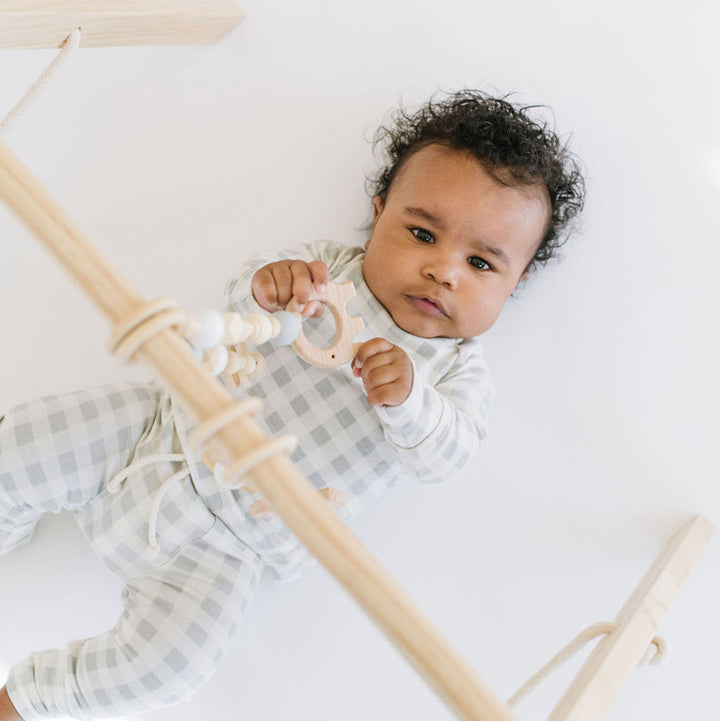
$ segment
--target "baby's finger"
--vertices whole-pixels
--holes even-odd
[[[289,273],[284,263],[276,262],[267,265],[255,273],[251,284],[253,296],[260,306],[271,312],[284,308],[287,301],[287,293]]]
[[[367,400],[369,405],[376,406],[391,406],[398,405],[402,402],[404,393],[399,391],[397,382],[385,384],[376,387],[367,392]]]
[[[310,275],[307,269],[307,264],[301,260],[292,260],[282,267],[281,274],[277,280],[280,299],[284,307],[289,303],[291,298],[294,298],[300,302],[306,302],[300,300],[298,296],[302,296],[305,288],[310,288]]]
[[[323,293],[329,281],[329,270],[327,265],[321,261],[315,260],[308,263],[308,267],[311,277],[313,286],[318,293]]]
[[[258,304],[265,310],[272,312],[279,309],[278,294],[274,276],[271,270],[267,266],[256,272],[253,278],[251,286],[253,296]]]
[[[394,348],[393,344],[381,337],[376,337],[362,344],[358,350],[353,361],[353,367],[358,369],[362,368],[369,358],[380,353],[388,352]]]
[[[306,317],[319,318],[324,314],[325,307],[323,303],[319,301],[309,301],[305,306],[304,310],[302,314]]]
[[[303,305],[308,301],[313,288],[313,283],[312,278],[308,264],[304,261],[295,261],[290,264],[290,270],[292,277],[292,294],[298,304]]]
[[[362,369],[361,375],[365,389],[369,392],[381,386],[390,384],[395,382],[399,379],[400,375],[397,365],[386,363],[378,364],[376,360],[384,356],[374,356]]]

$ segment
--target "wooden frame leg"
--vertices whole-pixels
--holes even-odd
[[[707,519],[699,515],[694,517],[670,540],[637,586],[616,618],[619,627],[600,641],[550,716],[547,721],[598,721],[605,716],[624,683],[644,656],[660,623],[685,580],[714,533],[714,528]]]

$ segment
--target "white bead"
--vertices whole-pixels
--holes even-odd
[[[186,337],[194,347],[203,349],[212,348],[220,343],[225,333],[225,323],[221,314],[212,310],[201,310],[191,313],[191,320]]]
[[[277,335],[272,339],[272,343],[277,346],[284,346],[289,345],[297,339],[301,329],[301,323],[300,319],[296,314],[286,311],[277,311],[272,317],[279,321],[280,329]]]
[[[227,366],[229,358],[229,354],[227,349],[224,345],[220,345],[205,351],[204,360],[209,371],[213,376],[220,374]]]

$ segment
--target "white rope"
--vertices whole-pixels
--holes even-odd
[[[4,137],[12,126],[29,108],[48,85],[60,68],[80,44],[81,34],[80,28],[76,28],[65,40],[57,56],[16,105],[0,123],[0,137]]]
[[[123,468],[106,483],[106,489],[112,494],[117,493],[123,481],[127,479],[132,473],[149,465],[164,462],[185,462],[185,455],[180,453],[169,454],[156,454],[143,457]]]
[[[190,475],[190,471],[187,466],[165,480],[157,490],[154,496],[148,520],[148,544],[147,553],[152,559],[159,554],[159,546],[157,540],[157,525],[161,503],[167,490],[176,482]],[[164,463],[186,463],[185,455],[181,453],[173,453],[169,454],[157,454],[143,457],[122,469],[106,483],[106,490],[112,494],[116,494],[120,489],[121,484],[133,473],[151,464]]]
[[[154,558],[159,554],[159,545],[157,539],[157,526],[161,503],[167,490],[176,482],[190,475],[189,469],[186,468],[179,471],[164,481],[154,496],[151,510],[148,521],[148,546],[147,553],[149,557]]]
[[[620,625],[616,622],[600,622],[590,626],[578,635],[517,690],[506,703],[512,708],[531,693],[542,681],[596,637],[609,634],[615,631]],[[648,650],[639,665],[646,663],[654,665],[659,664],[667,650],[667,644],[661,637],[654,637]],[[654,647],[654,654],[648,659],[650,651]]]

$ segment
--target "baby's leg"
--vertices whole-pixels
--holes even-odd
[[[135,713],[183,700],[195,691],[214,673],[236,625],[257,585],[263,567],[258,557],[229,535],[220,521],[210,531],[155,572],[127,583],[123,597],[125,610],[114,629],[98,637],[71,643],[66,649],[35,653],[11,670],[7,685],[9,697],[23,718],[29,721],[38,718],[66,715],[75,718],[99,718],[114,715]]]
[[[49,397],[17,406],[0,420],[0,556],[29,541],[38,520],[43,513],[83,507],[95,497],[109,477],[127,464],[138,442],[150,427],[157,412],[160,390],[149,384],[123,383],[75,393]]]

